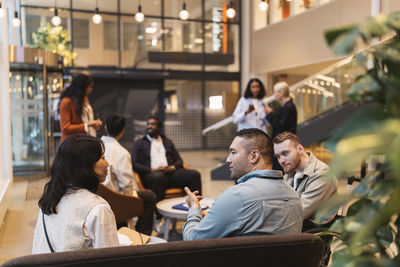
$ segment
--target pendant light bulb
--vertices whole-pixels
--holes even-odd
[[[231,19],[235,17],[236,16],[236,12],[234,8],[233,9],[233,5],[232,1],[229,1],[228,10],[227,8],[226,13],[227,17]]]
[[[61,19],[58,15],[58,11],[57,8],[55,8],[54,15],[51,20],[52,24],[55,26],[59,26],[61,23]]]
[[[92,18],[92,22],[95,24],[100,24],[102,21],[102,17],[99,13],[99,9],[97,6],[95,9],[95,13]]]
[[[138,11],[135,15],[135,20],[140,23],[144,21],[145,17],[144,13],[142,12],[142,8],[140,4],[138,6]]]
[[[15,10],[14,17],[12,20],[12,22],[11,22],[14,27],[20,27],[21,23],[21,21],[18,17],[18,12],[16,11]]]
[[[5,8],[3,8],[1,1],[0,3],[0,18],[1,18],[5,17],[6,13]]]
[[[180,19],[185,20],[187,20],[188,19],[190,14],[189,13],[186,9],[186,4],[184,1],[182,4],[182,9],[179,13],[179,15]]]
[[[268,8],[268,3],[264,0],[262,0],[259,4],[258,6],[260,11],[266,11]]]

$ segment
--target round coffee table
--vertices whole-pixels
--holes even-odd
[[[175,224],[177,219],[183,220],[187,220],[188,211],[176,209],[171,208],[174,206],[185,202],[186,197],[177,197],[179,198],[174,198],[166,199],[159,201],[156,205],[158,212],[164,217],[165,221],[165,226],[164,239],[168,241],[169,233],[169,228],[171,223],[171,219],[173,219]],[[209,210],[210,209],[215,199],[211,198],[205,198],[199,203],[207,205]]]

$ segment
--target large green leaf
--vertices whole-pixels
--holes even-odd
[[[399,134],[395,139],[393,142],[393,145],[387,156],[389,163],[390,163],[396,178],[398,182],[399,185],[400,183],[400,163],[400,132]]]
[[[373,103],[365,105],[358,111],[348,119],[339,127],[335,130],[332,136],[325,144],[325,145],[329,150],[334,151],[336,150],[336,146],[339,141],[347,137],[353,136],[359,133],[368,133],[369,129],[378,127],[382,121],[388,117],[383,111],[381,105]]]
[[[395,12],[390,14],[389,14],[387,18],[387,22],[386,22],[388,27],[395,30],[400,31],[400,12]]]
[[[352,243],[358,243],[363,240],[367,239],[377,231],[381,227],[386,224],[391,220],[392,216],[396,214],[400,214],[400,188],[397,188],[390,196],[388,200],[383,207],[379,211],[374,211],[375,215],[371,217],[365,218],[365,224],[363,228],[352,238]]]
[[[332,197],[322,204],[317,213],[315,217],[316,221],[319,223],[325,222],[338,212],[339,209],[352,199],[355,198],[350,194],[342,194],[340,195],[336,195]]]
[[[357,214],[364,206],[368,206],[371,207],[372,205],[372,200],[367,198],[362,198],[354,203],[350,206],[349,207],[346,216],[353,216]]]
[[[387,20],[387,16],[385,15],[379,15],[377,16],[369,19],[363,23],[359,26],[361,34],[362,34],[364,41],[368,42],[369,41],[374,37],[382,35],[388,32],[390,30],[389,29],[386,24]]]
[[[330,29],[326,31],[325,32],[325,38],[328,44],[329,45],[333,45],[334,42],[341,36],[349,33],[357,29],[357,26],[353,25],[346,25],[348,26],[343,26]]]
[[[340,55],[347,55],[351,53],[354,49],[357,44],[357,43],[360,38],[360,32],[358,26],[351,31],[345,35],[341,35],[336,38],[336,40],[332,46],[332,48],[335,54]]]
[[[340,176],[344,172],[354,169],[354,164],[359,163],[370,155],[373,154],[381,154],[386,152],[390,147],[393,141],[394,135],[393,133],[386,133],[378,131],[368,134],[360,134],[356,136],[346,138],[340,141],[336,147],[336,151],[335,156],[331,162],[331,168],[328,174],[330,176]]]
[[[394,232],[390,225],[386,224],[387,225],[384,225],[378,229],[377,234],[378,241],[382,246],[386,248],[390,246],[394,239]]]

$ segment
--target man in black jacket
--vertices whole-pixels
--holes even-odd
[[[151,189],[157,196],[158,201],[164,199],[166,189],[172,187],[184,188],[186,186],[192,191],[198,190],[201,194],[201,178],[199,172],[192,170],[184,169],[182,160],[172,141],[163,135],[160,134],[162,126],[162,122],[157,117],[150,117],[147,122],[146,135],[135,142],[131,151],[132,164],[133,170],[139,174],[146,188]]]

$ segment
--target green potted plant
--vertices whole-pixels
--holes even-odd
[[[42,23],[36,32],[32,34],[33,42],[30,46],[33,48],[39,48],[48,50],[63,56],[64,62],[64,66],[74,66],[77,55],[77,53],[70,50],[71,44],[71,39],[67,30],[60,26],[52,27],[50,23]]]
[[[400,12],[368,19],[361,24],[345,26],[329,30],[325,34],[326,40],[336,54],[344,55],[354,52],[360,42],[370,45],[375,39],[391,34],[391,38],[382,44],[373,46],[366,50],[355,55],[358,64],[364,68],[365,72],[356,78],[349,93],[350,99],[356,104],[369,103],[367,107],[351,118],[346,124],[339,128],[327,145],[334,151],[334,157],[331,163],[331,170],[328,176],[342,176],[350,171],[363,160],[375,155],[380,155],[383,160],[381,167],[367,173],[366,177],[361,180],[350,193],[339,195],[331,199],[319,212],[317,216],[321,221],[334,213],[343,205],[348,205],[348,211],[346,217],[338,220],[329,229],[340,234],[341,245],[332,256],[332,266],[400,266],[400,231],[400,98]]]

